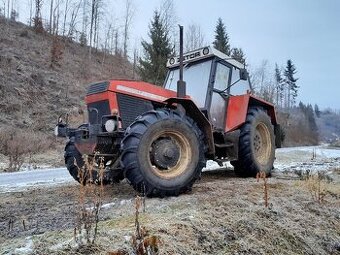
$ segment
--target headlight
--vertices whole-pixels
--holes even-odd
[[[111,119],[110,119],[106,121],[105,124],[105,130],[108,132],[113,132],[115,130],[116,126],[116,121]]]

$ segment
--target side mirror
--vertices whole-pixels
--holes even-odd
[[[247,70],[244,68],[242,69],[240,69],[240,79],[243,80],[248,80],[249,75]]]

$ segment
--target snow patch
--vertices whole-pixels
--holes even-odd
[[[107,209],[112,208],[115,204],[115,202],[110,203],[104,204],[99,208],[103,209]]]
[[[27,241],[25,246],[24,247],[16,248],[14,252],[16,253],[14,254],[29,254],[33,252],[33,245],[32,236],[30,236],[25,238]]]
[[[275,170],[280,171],[309,171],[313,172],[322,171],[329,171],[340,167],[340,149],[335,149],[329,148],[324,145],[319,146],[296,147],[276,149],[276,161],[274,162],[274,166]]]

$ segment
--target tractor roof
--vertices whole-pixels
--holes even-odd
[[[211,46],[207,46],[202,48],[191,51],[184,54],[184,59],[183,63],[188,63],[193,62],[207,58],[212,57],[217,57],[225,61],[235,67],[239,69],[245,68],[244,67],[244,65],[236,60],[218,50]],[[167,67],[170,68],[179,66],[179,56],[175,56],[177,57],[172,57],[168,59],[167,63]]]

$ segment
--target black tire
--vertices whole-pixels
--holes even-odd
[[[176,196],[191,189],[194,182],[200,177],[202,168],[205,167],[206,161],[204,155],[205,150],[203,134],[194,121],[186,116],[181,116],[179,112],[167,109],[161,109],[148,112],[138,117],[130,126],[126,131],[125,136],[121,144],[122,155],[121,156],[121,166],[123,167],[125,176],[137,192],[144,192],[148,197],[157,196],[161,197],[168,196]]]
[[[269,117],[261,108],[250,108],[247,115],[245,124],[242,126],[240,131],[238,160],[230,162],[234,167],[235,175],[243,177],[255,177],[259,171],[265,172],[267,176],[270,176],[275,156],[275,139],[273,126]]]
[[[281,148],[285,137],[284,131],[281,126],[281,124],[280,126],[279,124],[274,127],[275,141],[276,148]]]
[[[73,137],[71,137],[65,147],[65,155],[64,153],[65,164],[70,174],[75,180],[84,185],[88,182],[97,184],[101,184],[100,177],[98,173],[99,170],[95,168],[89,172],[89,170],[84,167],[84,161],[82,156],[75,146]],[[103,177],[102,184],[105,185],[113,183],[117,183],[124,178],[123,171],[113,173],[109,172],[111,173],[104,172]],[[83,174],[82,178],[79,177]],[[80,171],[85,171],[81,173]]]

